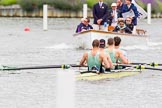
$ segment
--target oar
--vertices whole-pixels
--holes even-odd
[[[82,67],[80,65],[72,64],[68,65],[62,64],[64,65],[50,65],[40,66],[36,66],[22,67],[12,67],[6,66],[2,66],[1,65],[0,70],[6,71],[4,70],[8,71],[7,70],[9,71],[10,70],[24,70],[37,69],[47,69],[56,68],[69,69],[71,67]]]
[[[162,64],[158,64],[158,63],[153,62],[151,63],[131,63],[129,64],[138,65],[148,65],[153,67],[158,66],[162,66]]]
[[[147,67],[143,65],[135,65],[123,64],[117,64],[120,66],[131,67],[142,70],[143,69],[155,70],[162,71],[162,69],[158,68]]]

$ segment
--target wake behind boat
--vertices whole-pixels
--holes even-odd
[[[92,47],[92,45],[91,44],[94,39],[105,39],[107,41],[108,38],[118,36],[122,39],[122,46],[125,47],[123,46],[138,45],[147,45],[148,35],[147,36],[146,31],[139,29],[137,29],[137,33],[139,34],[132,34],[120,33],[108,31],[94,30],[89,30],[77,33],[76,33],[72,36],[74,36],[75,39],[76,37],[76,42],[79,48],[87,49],[91,49]]]

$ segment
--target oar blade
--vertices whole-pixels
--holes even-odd
[[[1,66],[0,69],[1,71],[5,71],[18,70],[27,70],[40,69],[49,69],[56,68],[69,69],[71,67],[82,67],[80,65],[72,64],[68,65],[62,64],[64,65],[50,65],[40,66],[36,66],[22,67],[13,67],[5,66]]]

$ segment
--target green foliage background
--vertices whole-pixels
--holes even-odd
[[[58,9],[63,10],[77,11],[82,10],[82,5],[85,3],[87,3],[89,8],[92,9],[94,4],[98,2],[98,0],[0,0],[0,5],[5,5],[5,6],[7,5],[18,4],[26,11],[31,11],[31,12],[36,9],[41,9],[43,4],[46,3]],[[162,13],[162,0],[153,0],[152,9],[152,13],[160,13],[158,12]],[[142,0],[136,0],[136,1],[140,6],[146,10],[147,8],[146,0],[145,2]],[[117,1],[115,0],[104,0],[104,1],[110,8],[111,3]]]
[[[18,3],[17,2],[17,0],[0,0],[0,5],[5,5],[3,6],[14,4]]]

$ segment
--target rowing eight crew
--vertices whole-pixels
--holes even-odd
[[[80,62],[80,65],[83,66],[88,66],[88,71],[92,71],[95,70],[100,73],[103,73],[105,71],[110,71],[111,69],[115,69],[116,67],[115,68],[116,63],[128,64],[129,63],[127,58],[128,57],[124,56],[124,52],[121,50],[119,48],[121,40],[119,36],[118,38],[117,36],[113,38],[109,38],[107,42],[108,47],[106,49],[105,46],[105,41],[104,39],[98,40],[97,39],[93,40],[92,44],[92,48],[93,47],[91,51],[87,52],[84,53],[82,58]]]

